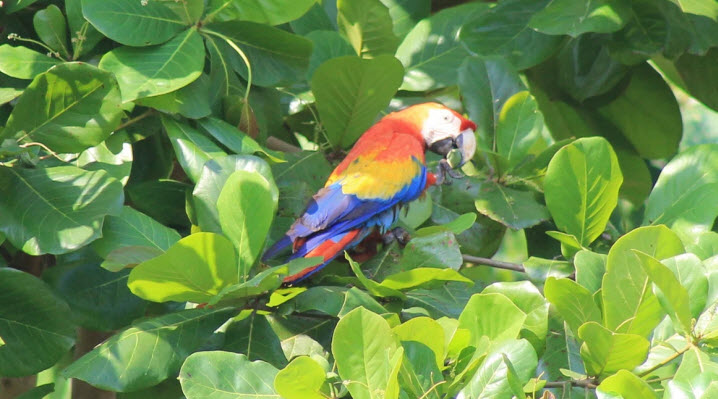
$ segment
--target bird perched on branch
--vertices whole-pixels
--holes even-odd
[[[458,113],[438,103],[422,103],[387,115],[366,131],[358,140],[343,161],[336,167],[323,188],[314,195],[303,214],[293,224],[283,237],[267,250],[263,259],[272,258],[291,245],[292,253],[288,259],[303,257],[323,257],[324,262],[283,279],[285,283],[295,283],[315,273],[344,251],[355,247],[371,234],[391,234],[390,228],[396,221],[402,206],[416,199],[431,185],[443,183],[447,174],[455,177],[452,166],[461,166],[472,158],[476,148],[475,124]],[[425,153],[427,149],[446,157],[440,161],[437,173],[428,173],[425,161]],[[446,160],[451,152],[453,163]]]

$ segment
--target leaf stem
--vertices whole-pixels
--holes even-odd
[[[590,389],[595,389],[598,385],[594,379],[585,379],[581,380],[572,380],[564,381],[548,382],[543,386],[546,388],[563,388],[569,385],[573,387],[576,387]]]
[[[487,258],[471,256],[472,255],[462,255],[464,261],[468,262],[501,269],[510,270],[518,272],[525,273],[526,271],[524,267],[520,264],[501,261],[499,261]]]
[[[658,369],[666,365],[674,360],[692,348],[693,345],[689,343],[682,349],[676,352],[672,355],[648,369],[637,375],[642,378],[647,376]]]
[[[32,43],[37,45],[47,50],[50,56],[54,56],[63,61],[64,62],[68,62],[59,52],[54,50],[48,46],[41,42],[33,39],[24,38],[12,32],[8,37],[9,40],[13,40],[23,42]]]
[[[242,59],[245,64],[247,68],[247,86],[244,98],[245,102],[248,102],[248,98],[250,93],[250,89],[252,84],[252,71],[250,63],[245,53],[235,44],[233,40],[226,36],[220,33],[205,28],[201,28],[202,32],[212,35],[216,36],[224,40],[229,46],[233,48]]]
[[[24,148],[35,146],[41,147],[43,149],[55,158],[63,162],[65,162],[66,161],[62,158],[61,158],[53,151],[48,147],[42,143],[36,142],[31,142],[20,145],[19,146],[19,147]]]

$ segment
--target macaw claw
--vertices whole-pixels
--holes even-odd
[[[445,184],[449,185],[453,183],[448,179],[447,180],[447,175],[452,178],[462,178],[463,174],[453,169],[447,159],[441,159],[438,164],[436,176],[436,184],[439,185]]]
[[[410,234],[404,228],[400,227],[396,227],[386,232],[382,237],[382,240],[385,246],[395,241],[402,247],[406,245],[411,239]]]

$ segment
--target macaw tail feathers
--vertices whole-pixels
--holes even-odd
[[[319,271],[344,251],[356,245],[364,239],[371,229],[366,228],[360,228],[351,230],[328,239],[309,251],[306,251],[306,248],[301,248],[293,258],[299,257],[301,253],[306,252],[303,256],[307,258],[323,256],[324,261],[319,265],[307,268],[293,275],[285,277],[284,283],[295,283],[300,281]]]
[[[279,254],[283,250],[293,242],[289,236],[285,235],[279,240],[274,243],[270,248],[266,250],[261,260],[266,261],[273,258]]]

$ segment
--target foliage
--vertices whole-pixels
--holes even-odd
[[[674,93],[718,111],[718,2],[714,0],[501,0],[497,2],[408,0],[0,0],[0,185],[0,377],[43,376],[25,397],[66,398],[70,379],[80,379],[99,389],[120,392],[119,397],[196,398],[282,397],[287,398],[583,398],[716,397],[718,391],[718,146],[708,130],[681,141],[685,114]],[[383,114],[424,101],[441,101],[477,122],[478,154],[462,170],[464,176],[429,191],[403,211],[399,224],[411,233],[407,245],[383,244],[369,261],[351,252],[299,286],[282,286],[283,277],[317,264],[316,258],[264,264],[261,251],[280,237],[358,137]],[[80,352],[86,330],[106,332],[109,338],[87,353]],[[517,236],[526,245],[506,261]],[[429,155],[428,167],[436,168],[439,158]]]

